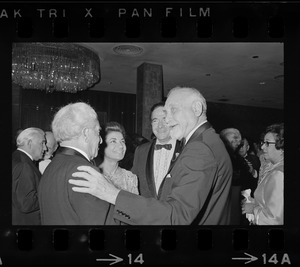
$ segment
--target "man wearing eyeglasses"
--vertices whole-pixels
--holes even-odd
[[[87,104],[82,102],[70,104],[63,107],[56,113],[52,122],[52,130],[55,138],[60,145],[60,147],[55,156],[44,172],[38,189],[42,225],[103,225],[110,222],[109,215],[112,210],[111,204],[90,195],[85,195],[74,192],[68,182],[73,172],[77,170],[77,167],[84,164],[98,170],[96,166],[93,165],[92,160],[98,155],[98,147],[102,140],[99,134],[101,128],[97,118],[97,114],[93,108]]]

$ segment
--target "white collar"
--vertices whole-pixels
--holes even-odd
[[[33,161],[33,159],[31,155],[24,150],[20,148],[18,148],[16,149],[24,153]]]

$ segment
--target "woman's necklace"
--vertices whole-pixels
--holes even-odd
[[[104,174],[109,177],[113,177],[116,172],[118,168],[118,164],[115,169],[111,172],[109,173],[105,171],[104,172],[104,168],[103,170]]]

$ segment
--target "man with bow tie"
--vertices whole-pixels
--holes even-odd
[[[78,171],[71,175],[75,178],[80,177],[84,180],[69,179],[69,183],[77,186],[71,189],[77,192],[88,193],[115,205],[115,213],[114,218],[128,224],[139,225],[228,225],[230,221],[230,191],[232,179],[232,164],[228,153],[223,142],[207,120],[207,109],[206,100],[196,88],[176,87],[169,92],[164,108],[167,123],[170,128],[170,135],[178,140],[184,140],[184,147],[169,170],[160,188],[159,199],[152,197],[145,197],[132,194],[123,190],[119,190],[107,182],[100,173],[89,167],[85,166],[78,167]]]
[[[167,175],[170,168],[173,164],[180,151],[180,142],[175,139],[172,139],[170,135],[170,129],[165,120],[164,103],[160,102],[153,105],[150,111],[150,116],[152,131],[155,137],[151,141],[136,148],[132,170],[132,172],[136,174],[139,180],[139,191],[142,196],[147,197],[152,197],[159,199],[161,190],[159,189],[163,187]]]

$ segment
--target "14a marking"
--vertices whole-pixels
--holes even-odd
[[[270,263],[275,264],[279,263],[278,258],[277,260],[277,255],[276,253],[272,255],[268,260],[267,257],[266,253],[264,253],[263,255],[262,253],[263,260],[263,264],[267,264]],[[280,264],[286,264],[284,263],[291,264],[291,262],[287,253],[285,253],[282,258]]]

